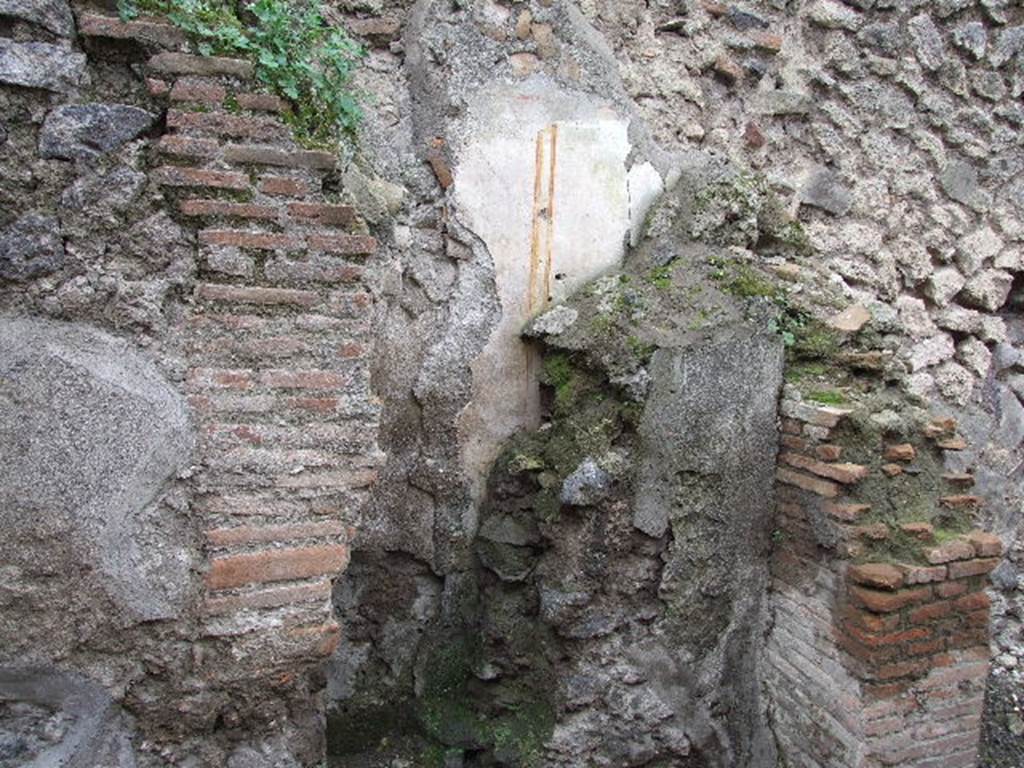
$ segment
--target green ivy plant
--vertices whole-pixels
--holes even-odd
[[[298,140],[309,146],[335,147],[347,137],[351,137],[360,122],[362,112],[351,82],[355,68],[366,51],[343,30],[326,24],[317,0],[256,0],[240,12],[233,0],[117,0],[121,18],[128,21],[142,13],[163,14],[190,37],[201,55],[223,55],[247,58],[254,63],[257,80],[291,104],[289,119]]]

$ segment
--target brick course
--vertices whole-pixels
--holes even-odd
[[[210,690],[239,691],[238,702],[266,683],[297,685],[335,648],[341,635],[329,604],[332,579],[347,566],[356,512],[377,476],[379,405],[371,393],[363,356],[371,345],[369,315],[373,297],[364,284],[371,280],[377,243],[355,209],[324,194],[323,178],[337,166],[335,154],[298,147],[282,114],[288,106],[276,95],[259,93],[249,61],[188,55],[180,31],[150,18],[126,22],[83,12],[82,34],[141,42],[144,49],[167,48],[149,58],[146,84],[150,95],[166,102],[168,131],[153,147],[163,162],[149,176],[170,198],[168,212],[195,235],[200,275],[184,323],[183,353],[187,368],[184,383],[200,436],[194,479],[194,513],[202,517],[206,558],[199,632],[205,660],[202,671]],[[208,704],[194,701],[197,714]]]
[[[776,734],[788,759],[795,764],[833,768],[874,765],[910,767],[976,765],[984,685],[989,666],[987,642],[990,603],[983,578],[1000,563],[1001,543],[997,537],[978,530],[935,542],[935,525],[915,520],[893,526],[871,518],[872,506],[857,499],[858,484],[872,469],[838,462],[845,451],[839,429],[844,414],[837,409],[784,400],[777,482],[777,528],[785,533],[772,558],[774,623],[767,654],[768,685],[776,702]],[[875,468],[895,467],[885,475],[904,478],[902,465],[917,461],[921,450],[962,450],[967,445],[955,434],[956,422],[935,419],[923,432],[934,447],[906,443],[879,445]],[[872,542],[886,542],[897,532],[917,543],[916,562],[871,562]],[[974,509],[982,503],[977,496],[934,494],[934,509]],[[831,545],[822,543],[821,525],[831,525],[838,539]],[[946,482],[963,485],[964,479],[945,477]]]

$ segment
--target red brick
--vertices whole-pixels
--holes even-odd
[[[881,522],[877,522],[867,525],[853,526],[849,529],[851,534],[857,537],[877,541],[888,539],[890,531],[886,523]]]
[[[169,96],[172,101],[201,103],[211,105],[218,105],[222,103],[227,93],[224,87],[214,83],[184,79],[176,81]]]
[[[205,244],[233,246],[237,247],[268,250],[299,250],[304,248],[305,244],[302,238],[293,234],[224,229],[220,230],[209,229],[200,231],[199,236],[200,242]]]
[[[938,546],[924,549],[924,554],[929,563],[934,564],[938,564],[947,563],[952,561],[968,559],[974,557],[974,547],[964,539],[955,539]]]
[[[858,519],[871,510],[871,506],[866,504],[838,504],[831,502],[826,502],[825,507],[825,511],[834,518],[847,522],[856,522]]]
[[[350,382],[350,377],[333,371],[321,370],[270,370],[264,372],[261,377],[261,383],[266,386],[277,388],[300,389],[332,389],[346,387]]]
[[[224,157],[228,162],[237,163],[268,165],[304,169],[316,169],[329,170],[335,167],[337,159],[333,154],[321,151],[300,150],[290,151],[268,146],[248,145],[228,145],[224,151]]]
[[[749,38],[756,48],[771,54],[777,53],[781,50],[783,43],[783,38],[777,34],[762,30],[749,33]]]
[[[892,565],[881,563],[870,563],[850,566],[847,571],[848,578],[859,584],[874,588],[892,591],[900,588],[904,582],[904,576],[902,572]]]
[[[893,680],[906,677],[916,677],[921,675],[928,671],[929,665],[927,660],[909,660],[886,665],[882,665],[868,671],[867,677],[870,679],[881,680]]]
[[[904,572],[905,583],[909,585],[931,583],[944,581],[947,576],[947,568],[943,565],[928,567],[902,564],[898,566]]]
[[[907,692],[911,686],[911,682],[900,682],[896,683],[865,683],[863,687],[864,701],[869,704],[882,700],[893,699]]]
[[[847,627],[847,631],[861,643],[867,647],[874,648],[904,644],[925,639],[931,635],[930,630],[922,627],[907,629],[901,631],[885,633],[868,632],[852,627]]]
[[[747,145],[753,149],[758,149],[762,147],[767,143],[767,139],[758,124],[753,121],[747,121],[743,134]]]
[[[310,182],[303,179],[284,176],[261,176],[258,185],[259,190],[264,193],[270,195],[294,197],[304,197],[313,193]]]
[[[990,621],[990,613],[988,609],[975,611],[965,614],[964,619],[965,626],[977,628],[987,632]]]
[[[792,419],[783,419],[781,426],[783,432],[792,435],[800,435],[802,431],[802,425],[799,421]]]
[[[253,116],[235,115],[224,112],[188,112],[172,109],[167,112],[167,126],[173,129],[260,140],[285,140],[289,138],[289,128],[282,122],[274,118]]]
[[[305,643],[314,642],[313,647],[308,651],[319,656],[331,656],[340,644],[341,636],[340,624],[333,620],[322,625],[310,627],[302,627],[288,630],[288,634],[291,638],[299,640]]]
[[[987,643],[989,639],[987,622],[967,628],[962,631],[951,634],[947,637],[947,645],[950,649],[967,648],[974,646],[980,643]]]
[[[335,316],[347,318],[361,316],[372,304],[372,297],[367,292],[335,291],[330,296],[328,302],[329,309]]]
[[[442,151],[435,146],[427,151],[427,159],[442,189],[447,190],[454,183],[454,179],[448,163]]]
[[[906,648],[906,654],[913,656],[930,656],[943,650],[945,645],[941,638],[938,638],[909,644]]]
[[[887,446],[884,452],[884,458],[888,461],[911,462],[916,458],[916,449],[909,443]]]
[[[298,539],[322,537],[336,537],[344,534],[346,526],[340,521],[325,521],[282,525],[260,526],[242,526],[210,530],[206,532],[206,538],[211,545],[220,547],[261,542],[286,542]]]
[[[891,613],[899,610],[903,607],[928,600],[931,596],[931,587],[921,587],[900,590],[896,592],[884,592],[855,586],[850,588],[850,593],[857,603],[876,613]]]
[[[868,468],[860,465],[846,463],[842,464],[829,464],[804,456],[790,452],[784,452],[780,458],[783,462],[844,484],[855,483],[867,476],[869,472]]]
[[[991,600],[986,592],[975,592],[961,597],[954,601],[955,610],[967,612],[982,610],[988,610],[991,605]]]
[[[181,47],[186,41],[184,33],[175,26],[146,18],[140,18],[125,22],[118,18],[90,13],[82,13],[78,20],[78,32],[84,36],[134,40],[170,48]]]
[[[158,148],[162,153],[173,156],[195,158],[208,159],[216,156],[220,148],[219,144],[216,140],[174,135],[163,135],[159,141]]]
[[[876,720],[867,723],[864,728],[864,735],[870,737],[876,737],[899,731],[903,729],[905,725],[904,718],[899,716]]]
[[[966,473],[946,473],[942,475],[942,479],[952,484],[968,487],[973,486],[975,481],[973,474],[965,472]]]
[[[316,203],[295,202],[289,203],[287,209],[290,216],[294,218],[313,220],[325,225],[348,225],[354,222],[357,214],[352,206]]]
[[[903,474],[903,467],[894,463],[883,464],[881,469],[884,474],[889,477],[895,477]]]
[[[272,94],[243,92],[236,95],[236,99],[239,106],[243,109],[254,111],[261,111],[278,113],[283,112],[288,108],[288,104],[282,99]]]
[[[291,406],[302,410],[306,410],[321,414],[331,413],[337,410],[340,401],[338,398],[324,397],[297,397],[292,398],[288,401]]]
[[[981,497],[974,495],[960,494],[940,497],[939,501],[941,505],[945,506],[952,509],[976,509],[980,507],[982,503]]]
[[[906,534],[922,542],[930,542],[934,541],[934,528],[930,523],[924,522],[909,522],[900,524],[900,529]]]
[[[278,209],[270,206],[244,203],[235,203],[226,201],[207,199],[191,199],[181,202],[180,207],[181,212],[187,216],[215,216],[267,220],[272,220],[278,217],[279,213]]]
[[[878,649],[869,647],[859,642],[848,632],[844,634],[837,630],[835,641],[838,648],[848,654],[868,667],[873,667],[895,659],[899,654],[899,649],[894,647]]]
[[[329,578],[315,583],[272,589],[266,589],[245,594],[209,597],[204,601],[203,607],[205,614],[212,615],[237,612],[248,609],[263,609],[327,599],[331,595],[332,584]]]
[[[258,446],[262,444],[263,440],[260,434],[250,426],[246,425],[226,425],[226,428],[236,437],[243,442]],[[218,429],[223,428],[218,426],[207,428],[207,432],[214,435]]]
[[[164,97],[169,91],[170,87],[166,81],[155,78],[146,78],[146,82],[147,92],[154,97]]]
[[[807,449],[807,441],[798,436],[789,434],[782,434],[780,437],[780,444],[783,446],[792,450],[802,451]]]
[[[776,470],[776,478],[780,482],[798,487],[826,498],[834,498],[839,495],[839,487],[834,483],[780,467]]]
[[[212,558],[206,578],[207,587],[214,590],[236,587],[248,584],[302,579],[339,572],[348,564],[349,549],[343,545],[279,549],[255,553],[223,556]]]
[[[962,583],[949,582],[936,585],[935,590],[938,597],[945,598],[954,597],[958,595],[963,594],[967,591],[968,587]]]
[[[959,451],[965,450],[968,446],[966,440],[959,436],[956,436],[945,439],[937,440],[938,447],[944,450]]]
[[[377,17],[376,18],[358,19],[348,21],[347,26],[349,31],[353,34],[370,40],[379,45],[385,44],[398,39],[401,28],[400,22],[395,18]]]
[[[949,565],[949,579],[958,579],[990,573],[999,565],[999,558],[987,558],[951,563]]]
[[[377,246],[377,241],[372,236],[359,235],[315,234],[309,236],[309,246],[311,250],[320,251],[326,253],[349,255],[369,255],[375,253]]]
[[[315,292],[302,290],[245,286],[222,285],[205,283],[198,286],[196,295],[201,299],[263,305],[295,305],[307,307],[314,305],[320,301],[319,295]]]
[[[239,190],[247,189],[249,185],[249,179],[247,175],[242,173],[169,166],[164,166],[153,171],[152,177],[160,184],[168,186],[193,187],[204,187]]]
[[[724,54],[720,54],[715,60],[714,65],[714,72],[731,85],[743,79],[744,71],[742,67],[730,57]]]
[[[943,618],[952,614],[954,610],[954,606],[952,602],[948,601],[940,601],[919,607],[910,611],[907,616],[910,623],[915,624],[929,624],[934,622],[938,619]]]
[[[360,344],[356,342],[347,342],[339,346],[338,351],[339,356],[345,359],[355,359],[363,356],[365,351],[364,347]]]
[[[978,530],[973,530],[968,534],[967,539],[974,548],[975,554],[979,557],[999,557],[1002,553],[1002,543],[1000,539],[993,534]]]
[[[251,63],[243,60],[208,56],[199,56],[177,53],[161,53],[151,58],[148,64],[151,69],[160,72],[183,75],[224,75],[242,78],[248,78],[252,76],[254,69]]]
[[[862,707],[865,718],[869,721],[884,718],[896,716],[901,718],[920,709],[920,705],[912,698],[878,702]]]
[[[847,623],[873,633],[890,632],[898,627],[900,620],[900,615],[880,615],[861,609],[849,604],[845,604],[840,611],[841,618]]]
[[[193,368],[188,372],[188,382],[191,387],[243,390],[251,389],[253,383],[252,370],[241,369]]]
[[[841,457],[842,451],[842,447],[834,444],[823,444],[815,447],[815,456],[822,461],[838,461]]]
[[[910,745],[900,745],[881,752],[878,757],[884,765],[919,765],[918,760],[929,757],[947,755],[965,748],[976,746],[978,738],[977,731],[966,734],[959,734],[925,742],[914,739]]]

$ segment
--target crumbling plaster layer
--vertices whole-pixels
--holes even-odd
[[[1,319],[0,324],[0,433],[6,457],[0,466],[0,522],[5,532],[3,547],[25,547],[38,537],[70,537],[72,558],[90,563],[101,576],[93,587],[101,589],[134,620],[169,619],[179,614],[189,585],[193,561],[188,534],[172,516],[161,514],[158,502],[167,485],[188,463],[195,443],[183,397],[170,387],[150,361],[133,350],[128,343],[86,326],[27,319]],[[4,562],[21,561],[12,554]]]
[[[521,328],[533,315],[568,296],[598,274],[621,263],[631,228],[663,184],[650,163],[628,172],[627,161],[633,148],[628,137],[628,122],[610,104],[539,77],[518,85],[498,84],[477,95],[471,103],[462,133],[470,138],[459,153],[454,170],[456,211],[461,222],[481,239],[491,254],[501,314],[484,348],[472,364],[473,397],[458,420],[464,468],[478,500],[486,472],[502,441],[520,429],[537,427],[538,397],[535,353],[520,340]]]

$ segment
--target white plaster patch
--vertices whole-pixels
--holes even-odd
[[[621,263],[627,240],[661,187],[661,179],[650,164],[637,165],[629,175],[625,163],[631,150],[627,122],[604,102],[564,90],[540,76],[515,85],[499,84],[474,98],[461,134],[468,138],[458,151],[454,165],[456,216],[484,241],[493,259],[502,316],[473,367],[473,396],[459,420],[464,467],[478,497],[486,473],[501,443],[515,431],[535,426],[540,415],[536,355],[519,337],[526,322],[603,272]]]
[[[638,243],[643,233],[643,227],[646,216],[650,208],[665,189],[660,175],[651,163],[645,162],[640,164],[635,164],[629,171],[627,179],[630,207],[630,245],[635,247]]]

